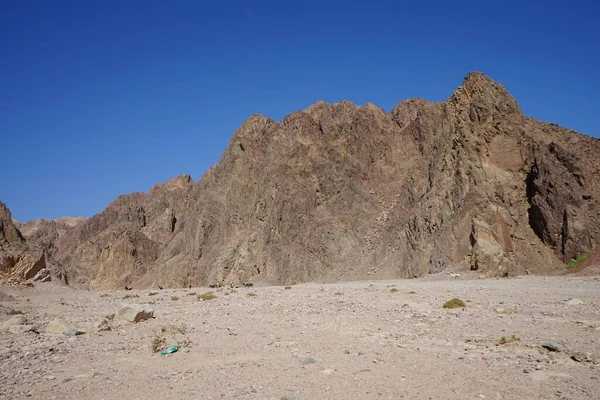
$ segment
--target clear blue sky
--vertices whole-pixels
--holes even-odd
[[[345,99],[360,104],[370,101],[388,110],[405,98],[422,97],[436,102],[447,98],[469,70],[481,70],[507,87],[517,98],[526,114],[596,136],[600,135],[600,6],[594,1],[347,1],[250,1],[52,0],[0,0],[0,197],[21,221],[43,217],[90,216],[100,211],[120,194],[147,190],[154,184],[188,172],[197,181],[205,170],[218,161],[234,130],[250,115],[259,112],[277,120],[322,98],[330,103]]]

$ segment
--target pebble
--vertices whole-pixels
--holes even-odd
[[[560,348],[558,346],[551,343],[543,343],[541,346],[546,349],[553,352],[559,352],[560,350]]]
[[[566,304],[569,305],[579,305],[583,304],[583,301],[579,299],[573,298],[565,301]]]

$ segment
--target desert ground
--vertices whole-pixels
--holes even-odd
[[[10,399],[404,399],[600,399],[600,277],[523,277],[507,279],[451,279],[447,273],[420,279],[389,281],[368,281],[326,284],[313,283],[290,286],[263,286],[213,289],[205,288],[90,292],[47,284],[37,284],[35,288],[0,287],[2,308],[0,342],[0,399]],[[117,314],[124,305],[154,310],[154,318],[136,323],[127,322]],[[446,309],[441,306],[454,297],[465,301],[466,308]],[[180,350],[167,356],[155,351],[176,344]],[[86,334],[71,337],[60,332],[74,328]],[[19,318],[19,326],[8,327],[10,319]]]

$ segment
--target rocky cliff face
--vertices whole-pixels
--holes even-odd
[[[600,141],[559,127],[525,117],[515,99],[500,85],[480,73],[470,73],[445,103],[431,103],[421,99],[404,101],[388,113],[371,104],[361,107],[348,102],[333,104],[319,102],[305,110],[291,113],[281,123],[259,115],[252,116],[236,131],[219,164],[209,169],[198,183],[183,175],[146,193],[121,196],[103,212],[56,235],[44,233],[47,240],[33,239],[49,250],[52,262],[64,269],[72,282],[100,288],[133,283],[140,285],[180,285],[255,280],[283,283],[343,279],[413,277],[440,271],[447,267],[475,270],[484,275],[503,276],[524,273],[556,273],[564,271],[564,262],[582,252],[594,251],[600,238],[600,186],[595,177],[600,173]]]
[[[4,203],[0,202],[0,278],[3,282],[17,284],[27,280],[48,281],[52,280],[51,271],[47,269],[45,253],[44,249],[38,246],[29,246],[21,233],[14,223],[10,212]]]

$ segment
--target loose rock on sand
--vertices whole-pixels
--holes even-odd
[[[416,280],[295,285],[292,291],[279,286],[253,287],[254,297],[248,297],[246,291],[227,288],[212,289],[215,297],[205,302],[190,293],[204,293],[208,288],[164,290],[150,297],[148,291],[130,291],[127,314],[132,321],[141,311],[155,315],[141,323],[129,323],[114,314],[122,305],[123,291],[96,293],[49,285],[38,285],[33,289],[5,288],[15,299],[14,308],[24,311],[24,316],[0,316],[0,324],[13,318],[19,328],[0,334],[0,398],[122,399],[132,398],[274,399],[293,397],[299,399],[466,399],[475,398],[500,399],[594,399],[600,397],[600,373],[598,339],[600,288],[595,278],[559,278],[527,277],[504,280],[451,280],[441,275]],[[109,329],[88,331],[82,336],[64,336],[65,328],[80,329],[88,325],[99,325],[103,320]],[[441,308],[450,298],[464,298],[467,308],[455,310]],[[162,349],[177,345],[178,351],[165,357],[149,350],[154,342]],[[24,318],[27,324],[41,327],[39,334],[20,331]],[[570,297],[583,300],[577,307],[565,306],[564,299]],[[498,347],[499,338],[517,336],[521,339]],[[42,327],[55,325],[57,334],[46,333]],[[392,283],[399,291],[390,293]]]

